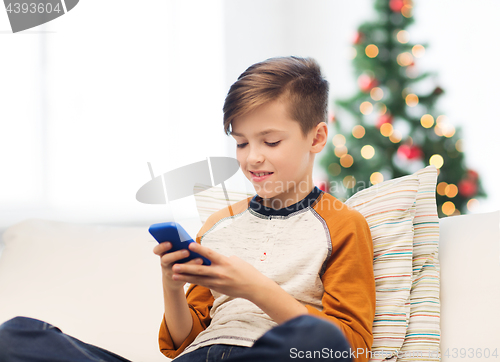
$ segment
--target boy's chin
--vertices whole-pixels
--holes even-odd
[[[268,189],[270,188],[261,187],[258,185],[254,185],[255,192],[256,192],[259,197],[266,200],[271,199],[275,197],[280,194],[279,192],[272,190]]]
[[[257,195],[261,198],[262,198],[262,204],[265,206],[275,209],[280,209],[286,207],[286,201],[282,200],[280,197],[281,193],[277,192],[262,191],[258,191],[256,190]]]

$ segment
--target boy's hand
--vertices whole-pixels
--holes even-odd
[[[154,247],[153,251],[156,255],[160,256],[163,278],[166,282],[165,287],[171,290],[182,289],[186,283],[182,281],[177,281],[173,280],[172,276],[175,275],[171,268],[175,265],[175,262],[182,259],[187,257],[189,255],[189,251],[185,250],[179,250],[174,252],[168,253],[168,251],[172,248],[172,244],[169,242],[162,242]],[[196,258],[184,264],[195,265],[200,265],[204,262],[200,258]]]
[[[196,252],[210,260],[212,264],[209,266],[199,264],[175,264],[172,269],[174,273],[173,280],[184,283],[186,282],[203,286],[211,289],[219,293],[235,297],[250,299],[262,285],[271,283],[276,284],[265,276],[250,264],[235,256],[227,257],[197,243],[190,243],[189,249]]]
[[[198,264],[175,264],[172,269],[174,273],[172,278],[179,282],[187,282],[209,288],[217,292],[233,297],[246,299],[254,303],[279,324],[308,312],[307,308],[285,291],[276,283],[261,273],[250,264],[235,256],[227,257],[197,243],[191,243],[188,248],[209,259],[213,263],[209,266]]]

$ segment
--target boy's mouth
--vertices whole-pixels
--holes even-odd
[[[249,171],[252,175],[259,177],[260,177],[271,174],[274,172],[259,171],[261,172]]]
[[[274,172],[260,171],[259,172],[253,171],[248,171],[251,173],[252,177],[252,181],[257,182],[263,181],[264,180],[271,176],[273,173]]]

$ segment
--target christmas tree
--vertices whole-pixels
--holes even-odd
[[[333,136],[326,149],[326,154],[321,160],[321,164],[328,172],[328,187],[323,185],[324,189],[343,201],[362,189],[386,180],[410,174],[428,165],[435,165],[438,170],[437,203],[440,217],[464,213],[478,202],[477,197],[486,197],[478,173],[465,165],[460,128],[453,125],[443,112],[435,109],[436,101],[445,91],[435,82],[436,74],[431,72],[420,72],[418,59],[424,57],[427,44],[412,44],[407,29],[414,21],[412,13],[413,5],[411,0],[375,0],[375,10],[379,17],[376,21],[363,23],[358,29],[353,41],[353,60],[359,91],[349,99],[336,101],[334,114],[330,118],[330,127],[334,128]]]

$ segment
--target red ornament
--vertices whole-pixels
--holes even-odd
[[[458,190],[460,194],[461,195],[466,198],[469,198],[475,195],[476,195],[478,187],[476,182],[474,180],[466,179],[462,179],[458,184]]]
[[[376,125],[377,128],[380,128],[383,124],[388,123],[392,124],[393,122],[393,118],[391,114],[387,113],[385,113],[378,118]]]
[[[434,89],[432,94],[435,95],[439,95],[445,92],[444,91],[441,87],[440,87],[438,86]]]
[[[422,150],[419,146],[413,145],[403,144],[398,148],[397,153],[397,155],[401,158],[408,160],[411,160],[422,159],[424,155]]]
[[[473,170],[468,170],[467,173],[467,178],[469,179],[477,182],[477,181],[479,178],[479,176],[477,172]]]
[[[359,76],[358,80],[358,84],[362,92],[367,93],[373,88],[377,86],[378,85],[378,81],[374,78],[366,74],[363,74]]]
[[[330,112],[328,116],[328,119],[329,123],[334,123],[336,121],[335,114]]]
[[[390,0],[389,5],[390,9],[394,12],[401,12],[401,11],[404,6],[405,5],[403,0]]]
[[[356,32],[353,38],[353,44],[357,45],[362,43],[364,40],[365,36],[363,32],[357,31],[359,32]]]
[[[318,184],[318,188],[324,192],[328,192],[328,182],[326,181],[321,181],[317,182]]]

